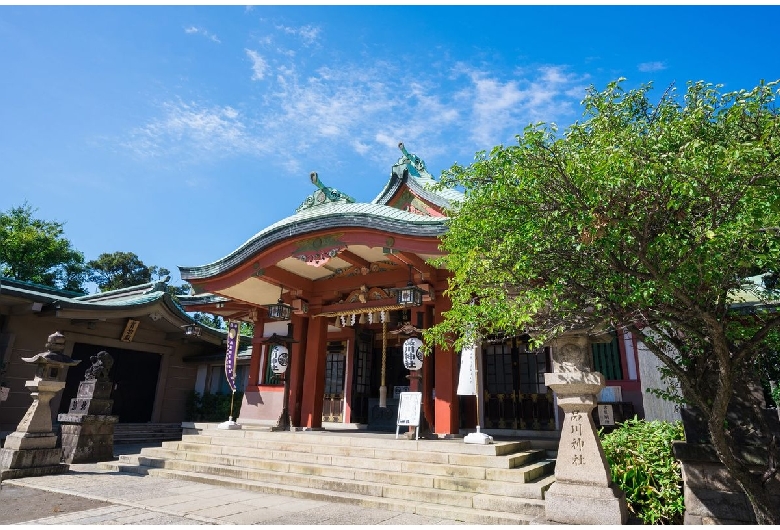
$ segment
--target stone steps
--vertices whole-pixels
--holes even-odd
[[[182,429],[181,424],[175,423],[117,423],[114,427],[114,444],[134,444],[152,441],[160,441],[177,440],[181,439],[182,433]]]
[[[544,493],[554,481],[554,460],[547,458],[544,449],[532,449],[527,441],[508,441],[487,445],[464,444],[462,440],[417,440],[397,439],[385,433],[276,432],[260,429],[223,430],[204,428],[200,434],[184,434],[181,441],[167,441],[157,448],[144,448],[139,455],[122,455],[118,461],[101,463],[100,467],[117,471],[184,479],[307,498],[320,498],[430,516],[441,516],[481,524],[524,524],[544,514]]]
[[[285,495],[296,498],[348,503],[366,507],[420,515],[428,517],[452,519],[473,524],[496,525],[507,525],[528,524],[537,519],[544,513],[544,502],[525,503],[524,508],[527,513],[497,510],[498,504],[487,509],[470,507],[470,508],[424,502],[416,499],[412,502],[399,499],[379,497],[348,492],[336,492],[284,484],[272,484],[246,479],[238,481],[225,477],[204,473],[176,471],[167,469],[153,468],[138,469],[138,466],[118,465],[116,471],[125,472],[224,486],[265,493]],[[489,506],[491,500],[501,504],[502,499],[492,495],[493,499],[485,497],[481,498],[481,504]]]

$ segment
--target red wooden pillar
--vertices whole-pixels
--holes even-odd
[[[435,424],[434,403],[432,393],[434,386],[435,363],[434,354],[430,354],[424,357],[422,372],[423,411],[425,418],[430,429],[435,432],[434,426]],[[423,315],[423,330],[433,326],[432,317],[432,307],[426,306]]]
[[[261,343],[263,337],[264,327],[264,323],[263,319],[259,319],[253,323],[253,336],[251,341],[252,347],[252,353],[250,361],[250,369],[247,386],[252,387],[259,385],[260,375],[260,371],[263,367],[260,366],[263,345]]]
[[[327,318],[323,317],[311,318],[306,335],[305,364],[303,383],[303,392],[301,404],[301,426],[317,428],[322,426],[322,409],[323,405],[326,362]]]
[[[293,426],[301,426],[301,403],[303,392],[303,376],[304,372],[307,332],[309,319],[301,315],[293,314],[291,322],[293,323],[293,340],[297,341],[290,346],[291,355],[289,371],[290,383],[289,389],[290,393],[288,405],[288,410],[291,420]]]
[[[455,434],[459,432],[458,412],[458,398],[456,394],[457,370],[457,357],[451,349],[444,349],[440,347],[435,347],[435,401],[434,405],[435,411],[435,433],[440,434]],[[448,311],[452,307],[450,298],[443,296],[438,296],[435,301],[434,318],[436,324],[443,320],[442,313]]]

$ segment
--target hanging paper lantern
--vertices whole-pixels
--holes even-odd
[[[276,374],[282,374],[286,372],[289,362],[289,352],[287,347],[279,344],[275,344],[271,346],[270,353],[270,360],[272,371]]]
[[[404,367],[409,370],[418,370],[422,368],[423,362],[423,353],[421,347],[423,343],[420,339],[414,338],[408,338],[403,345],[403,357]]]

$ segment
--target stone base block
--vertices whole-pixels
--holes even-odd
[[[550,523],[602,525],[608,524],[615,525],[625,524],[628,519],[628,511],[624,493],[615,484],[607,487],[591,484],[581,484],[556,482],[548,490],[545,495],[545,519]]]
[[[78,416],[64,414],[59,414],[59,420],[63,422],[61,426],[62,434],[62,443],[64,458],[67,463],[91,463],[113,460],[114,426],[119,417],[115,416],[94,415]]]
[[[113,451],[114,445],[113,434],[109,435],[91,436],[67,436],[63,434],[63,454],[65,462],[70,463],[93,463],[97,462],[110,461],[114,459]]]
[[[66,464],[56,464],[56,465],[14,469],[4,469],[0,470],[0,481],[8,479],[12,479],[33,476],[39,476],[68,473],[70,467]]]
[[[20,450],[51,449],[55,448],[57,444],[57,435],[51,432],[45,433],[38,433],[18,432],[10,433],[6,438],[4,446],[5,449]]]
[[[0,469],[18,469],[42,467],[60,465],[62,457],[62,448],[19,450],[4,448],[0,450]]]

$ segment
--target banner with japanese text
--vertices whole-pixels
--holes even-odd
[[[230,321],[228,325],[227,348],[225,359],[225,374],[229,385],[234,393],[236,389],[235,381],[236,377],[236,372],[235,368],[237,353],[239,342],[239,332],[240,322],[234,321]]]

